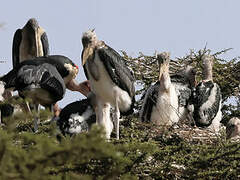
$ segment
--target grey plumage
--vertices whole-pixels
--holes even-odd
[[[195,95],[193,100],[194,104],[194,119],[197,126],[202,127],[209,127],[213,130],[217,132],[219,131],[221,118],[222,117],[221,108],[221,103],[222,99],[221,90],[218,84],[213,82],[212,70],[213,66],[214,57],[210,55],[205,55],[202,57],[204,67],[203,70],[203,81],[200,82],[196,87]]]
[[[206,82],[202,82],[197,85],[196,88],[194,100],[194,117],[196,125],[200,127],[206,127],[210,125],[215,117],[216,117],[217,113],[219,110],[220,105],[222,97],[221,96],[221,91],[219,87],[216,83],[213,83],[212,81],[208,81]],[[214,99],[213,103],[212,101],[211,103],[211,99]],[[204,108],[203,105],[206,104],[206,106]],[[208,102],[209,104],[208,106],[207,104]]]
[[[54,104],[63,98],[66,90],[65,84],[63,78],[55,66],[45,62],[41,60],[41,63],[36,63],[39,61],[34,60],[30,60],[20,64],[14,69],[4,76],[0,78],[0,80],[4,82],[6,88],[12,88],[18,91],[20,96],[24,98],[28,98],[31,99],[35,109],[38,113],[39,109],[39,104],[44,105],[42,106],[48,107]],[[38,119],[37,114],[34,121],[34,126],[35,132],[38,128]]]

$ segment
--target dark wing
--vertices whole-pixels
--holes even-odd
[[[63,80],[61,76],[57,70],[54,66],[50,64],[44,63],[45,64],[37,65],[25,65],[21,67],[17,73],[17,77],[15,81],[15,86],[16,90],[20,90],[20,91],[26,88],[37,88],[41,87],[41,88],[46,90],[52,94],[53,94],[54,100],[57,101],[62,99],[65,93],[66,88]]]
[[[159,86],[160,88],[160,83],[159,81],[157,82],[153,85],[149,87],[147,91],[144,95],[145,96],[144,99],[143,105],[141,109],[141,117],[140,117],[142,122],[150,122],[151,115],[153,106],[156,106],[158,96]]]
[[[15,33],[14,35],[12,47],[12,62],[13,68],[17,67],[19,63],[20,59],[19,60],[20,56],[19,58],[20,54],[20,45],[22,38],[22,30],[20,29],[18,29]]]
[[[59,101],[60,100],[64,97],[66,89],[65,84],[63,79],[57,70],[53,65],[48,64],[44,64],[38,68],[40,72],[42,75],[40,79],[42,79],[41,80],[40,84],[41,88],[45,89],[50,92],[50,93],[54,95],[55,101]]]
[[[15,87],[16,86],[17,70],[15,69],[13,69],[10,71],[5,75],[1,77],[0,76],[0,81],[6,82],[5,83],[4,88],[6,89]]]
[[[43,49],[43,52],[44,56],[48,56],[49,54],[49,45],[47,35],[45,31],[41,36],[41,40]]]
[[[210,126],[213,120],[216,116],[218,112],[222,97],[220,88],[217,84],[210,81],[206,82],[202,82],[197,85],[195,93],[194,102],[194,119],[197,126],[204,127]],[[205,103],[205,107],[204,105]],[[207,107],[206,105],[207,103]]]
[[[174,86],[175,87],[178,98],[178,103],[180,107],[187,107],[188,104],[190,99],[193,97],[191,97],[192,95],[192,91],[190,85],[190,84],[184,76],[178,75],[174,75],[172,76],[171,77],[171,81]]]
[[[113,82],[121,88],[129,93],[130,97],[132,97],[135,95],[135,91],[134,82],[135,80],[131,72],[128,68],[125,63],[125,59],[116,52],[115,50],[108,46],[104,46],[106,47],[100,48],[97,51],[97,52],[99,56],[111,78]]]
[[[59,116],[59,120],[57,121],[57,125],[58,125],[61,131],[64,135],[69,132],[66,130],[72,125],[69,123],[69,119],[72,114],[74,114],[78,113],[80,117],[88,108],[91,108],[93,113],[92,114],[86,121],[89,127],[94,123],[96,122],[96,117],[89,100],[88,99],[84,99],[80,101],[73,102],[64,107],[61,111]]]

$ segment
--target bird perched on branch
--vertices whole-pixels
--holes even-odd
[[[5,88],[8,89],[10,88],[18,91],[20,96],[31,99],[34,105],[35,110],[39,113],[39,104],[45,106],[45,107],[53,105],[64,97],[66,87],[72,89],[79,86],[73,81],[78,72],[78,67],[68,58],[64,56],[55,55],[53,56],[43,57],[39,57],[29,60],[25,61],[21,63],[7,74],[0,78],[0,81],[3,81],[5,84]],[[38,119],[36,116],[34,122],[34,128],[36,132],[37,126]]]
[[[220,123],[222,116],[221,107],[221,103],[222,99],[221,90],[218,84],[213,82],[213,70],[212,72],[214,61],[214,57],[210,55],[205,54],[202,58],[203,64],[203,76],[202,80],[196,87],[195,95],[194,100],[194,118],[195,122],[198,127],[208,127],[213,130],[213,131],[218,132],[220,127]]]
[[[170,76],[169,71],[170,54],[165,52],[157,55],[157,59],[159,64],[159,80],[153,85],[149,88],[145,94],[143,105],[140,111],[140,117],[141,121],[146,122],[151,122],[157,125],[163,126],[167,125],[171,125],[178,122],[178,121],[186,118],[189,112],[189,106],[193,106],[190,101],[192,93],[192,88],[195,83],[195,76],[196,72],[192,66],[188,66],[180,73]]]
[[[97,100],[97,104],[96,113],[97,124],[102,125],[105,129],[107,138],[110,138],[111,133],[113,128],[112,123],[110,119],[110,104],[115,108],[114,116],[114,121],[116,132],[117,139],[119,139],[119,125],[120,111],[122,115],[127,115],[133,113],[134,99],[135,94],[134,79],[133,75],[125,64],[125,60],[113,49],[107,45],[103,41],[99,41],[93,29],[83,33],[82,40],[83,47],[82,56],[82,63],[86,77],[90,82],[91,89],[96,96]]]

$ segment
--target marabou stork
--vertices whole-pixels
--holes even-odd
[[[144,98],[143,105],[140,111],[140,117],[141,121],[146,122],[150,122],[162,126],[169,125],[170,127],[173,123],[177,123],[179,120],[183,120],[188,117],[189,111],[191,108],[188,106],[192,106],[191,100],[192,92],[192,88],[195,83],[195,76],[196,72],[194,68],[190,66],[188,66],[183,70],[177,74],[170,76],[169,74],[169,70],[170,54],[165,52],[157,55],[157,59],[159,64],[159,80],[146,91]]]
[[[84,68],[85,75],[90,82],[91,90],[96,96],[97,101],[96,116],[96,120],[97,124],[101,125],[105,128],[106,134],[106,138],[110,138],[113,126],[110,117],[110,105],[115,106],[114,117],[114,122],[116,130],[116,136],[119,140],[119,125],[120,111],[122,115],[127,115],[133,113],[133,108],[135,99],[135,95],[134,78],[131,72],[126,65],[124,58],[119,55],[116,51],[107,45],[103,41],[99,41],[93,29],[83,33],[82,40],[83,47],[82,56],[82,64]]]
[[[22,29],[17,29],[17,30],[14,35],[12,47],[12,60],[13,68],[17,67],[19,63],[23,62],[22,61],[31,59],[36,57],[49,55],[49,45],[47,35],[43,28],[39,26],[37,20],[31,17]]]
[[[54,104],[58,101],[62,99],[65,93],[65,88],[71,88],[76,86],[74,79],[78,72],[78,68],[68,57],[57,55],[52,56],[44,57],[37,57],[33,59],[21,62],[18,66],[2,77],[1,76],[0,81],[3,81],[5,84],[5,88],[8,89],[10,88],[18,91],[20,96],[31,99],[34,105],[35,110],[38,112],[39,110],[38,108],[40,104],[44,106],[50,106]],[[34,122],[34,128],[36,132],[37,126],[38,119],[36,116]]]
[[[221,90],[218,84],[213,82],[213,72],[212,72],[214,57],[210,55],[205,54],[202,58],[203,64],[203,75],[202,80],[196,87],[195,96],[193,102],[194,100],[194,118],[195,122],[198,127],[207,127],[211,130],[218,132],[220,127],[220,123],[222,116],[221,107],[221,103],[222,99]]]

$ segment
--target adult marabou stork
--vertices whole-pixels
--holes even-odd
[[[59,128],[63,135],[69,134],[70,135],[76,134],[89,131],[92,124],[96,123],[96,117],[94,109],[95,109],[96,105],[95,96],[93,93],[89,93],[88,99],[84,99],[80,101],[76,101],[69,104],[62,109],[59,116],[57,120],[57,124]]]
[[[213,81],[213,72],[212,72],[214,57],[210,55],[203,55],[202,59],[203,63],[203,79],[196,87],[195,95],[194,100],[194,118],[195,122],[198,127],[209,127],[209,129],[214,130],[212,131],[218,132],[220,127],[220,123],[222,116],[221,107],[221,103],[222,99],[220,87],[215,83]]]
[[[30,59],[41,56],[45,56],[49,55],[49,45],[47,35],[43,28],[39,26],[37,20],[33,18],[31,18],[22,29],[17,29],[17,30],[14,35],[12,49],[12,60],[13,68],[17,67],[19,63],[23,62],[22,61]]]
[[[106,138],[110,138],[111,133],[113,128],[112,123],[110,119],[110,104],[115,108],[114,115],[114,119],[117,139],[119,139],[119,125],[120,111],[122,115],[127,115],[133,113],[133,108],[135,99],[134,97],[135,95],[134,78],[130,71],[127,67],[123,58],[113,49],[107,45],[102,41],[98,40],[95,32],[92,30],[83,33],[82,40],[83,47],[82,56],[82,63],[86,77],[89,79],[90,83],[91,89],[96,96],[97,102],[96,114],[97,124],[101,125],[105,128],[106,134]]]
[[[62,99],[65,93],[65,87],[72,88],[75,84],[74,79],[78,72],[78,67],[68,58],[64,56],[55,55],[55,56],[42,57],[38,57],[30,60],[25,61],[21,63],[7,74],[0,78],[0,81],[4,81],[6,89],[11,88],[18,91],[20,96],[32,99],[33,104],[36,111],[38,112],[39,103],[44,106],[50,106],[54,104],[58,101]],[[38,119],[36,116],[34,122],[34,128],[36,132],[37,126]]]
[[[178,74],[172,75],[170,78],[169,71],[169,67],[170,57],[169,59],[170,54],[165,52],[157,55],[157,59],[159,63],[159,80],[147,90],[144,98],[143,105],[140,111],[140,117],[141,121],[146,122],[151,122],[157,125],[163,126],[167,125],[171,125],[175,123],[188,117],[189,110],[189,106],[192,106],[190,100],[192,92],[192,87],[194,86],[195,78],[196,71],[190,66],[188,66]]]

